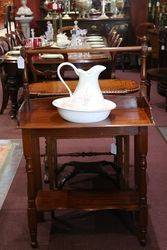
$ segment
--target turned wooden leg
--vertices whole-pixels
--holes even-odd
[[[12,119],[16,118],[18,109],[18,104],[17,99],[19,87],[19,85],[16,78],[14,77],[9,77],[8,80],[9,92],[11,103],[11,107],[10,116]]]
[[[117,175],[117,179],[120,184],[121,187],[125,186],[124,185],[123,176],[123,172],[122,174],[123,168],[122,170],[124,162],[123,157],[123,137],[121,136],[116,136],[116,143],[117,153],[115,158],[116,164],[118,168]],[[121,172],[120,170],[121,168]]]
[[[2,89],[3,89],[2,93],[3,91],[3,96],[2,103],[0,111],[0,114],[4,114],[3,113],[7,106],[9,99],[9,94],[8,87],[7,86],[3,86]]]
[[[28,225],[30,234],[31,242],[32,247],[37,247],[38,243],[37,242],[37,213],[35,205],[35,201],[36,193],[34,187],[35,179],[33,175],[34,172],[32,168],[31,161],[32,163],[32,158],[28,157],[26,157],[26,169],[28,180],[28,185],[27,189],[28,195],[28,207],[27,211],[28,221]]]
[[[7,82],[7,78],[4,72],[3,68],[0,68],[1,82],[2,86],[2,90],[3,96],[2,103],[0,111],[0,114],[4,114],[3,113],[7,106],[9,99],[9,90]]]
[[[124,182],[125,188],[128,188],[129,186],[129,171],[130,159],[129,161],[130,153],[130,142],[129,138],[130,140],[129,136],[124,136],[124,174],[123,179],[124,177]]]
[[[150,101],[151,85],[151,81],[149,77],[146,83],[147,85],[147,100]]]
[[[31,245],[33,248],[37,248],[38,247],[37,236],[37,213],[35,207],[34,209],[34,204],[31,203],[31,201],[28,201],[28,213],[27,211],[28,219],[28,224],[30,235],[31,241]]]
[[[147,192],[146,173],[147,163],[146,159],[148,147],[148,131],[147,127],[140,127],[139,130],[139,134],[135,136],[135,145],[137,148],[135,149],[135,153],[137,157],[136,159],[137,161],[137,167],[136,171],[138,171],[138,175],[137,176],[138,180],[137,187],[139,195],[139,211],[138,216],[139,214],[138,222],[139,228],[139,232],[138,236],[140,244],[144,246],[146,245],[147,224],[148,216],[147,197]]]
[[[37,226],[39,216],[41,218],[43,214],[42,213],[37,211],[35,203],[35,201],[38,191],[42,189],[42,184],[41,171],[40,160],[39,139],[39,138],[34,137],[30,131],[31,130],[23,130],[22,134],[23,142],[23,148],[24,154],[26,161],[27,183],[28,206],[28,225],[31,239],[31,243],[32,247],[36,247],[38,246],[37,239]]]

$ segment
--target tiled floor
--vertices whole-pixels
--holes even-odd
[[[22,144],[20,139],[15,139],[13,140],[0,140],[0,145],[4,145],[9,146],[8,149],[6,157],[3,160],[2,164],[0,164],[0,210],[2,206],[7,194],[13,179],[15,175],[21,159],[22,155]]]

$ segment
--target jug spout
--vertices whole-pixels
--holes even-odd
[[[96,65],[94,66],[87,71],[88,74],[93,74],[95,78],[96,76],[98,78],[101,72],[102,72],[107,68],[105,66],[101,65]]]

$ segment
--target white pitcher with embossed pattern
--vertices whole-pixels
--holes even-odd
[[[100,73],[106,69],[106,67],[102,65],[98,65],[94,66],[88,70],[86,71],[83,70],[79,68],[76,68],[73,64],[68,62],[64,62],[59,65],[57,70],[58,76],[63,84],[65,85],[69,92],[70,96],[70,102],[72,106],[77,108],[84,107],[87,109],[92,109],[93,107],[100,108],[104,105],[104,100],[99,84],[98,80]],[[60,73],[60,71],[63,66],[67,66],[67,65],[72,67],[79,78],[79,81],[74,92],[73,94],[70,89],[63,79]]]

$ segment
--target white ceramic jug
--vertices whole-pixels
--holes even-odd
[[[57,71],[58,75],[58,76],[62,83],[65,85],[69,92],[70,96],[69,101],[70,99],[70,105],[71,105],[76,108],[76,110],[82,107],[84,107],[88,109],[97,108],[102,108],[104,104],[104,99],[101,91],[99,85],[98,78],[101,72],[105,70],[107,68],[106,67],[102,65],[98,65],[94,66],[88,70],[86,71],[83,70],[75,67],[72,63],[66,62],[59,64]],[[70,89],[63,79],[60,73],[60,69],[64,66],[68,66],[67,65],[72,67],[77,75],[79,76],[79,81],[75,90],[73,94]]]

